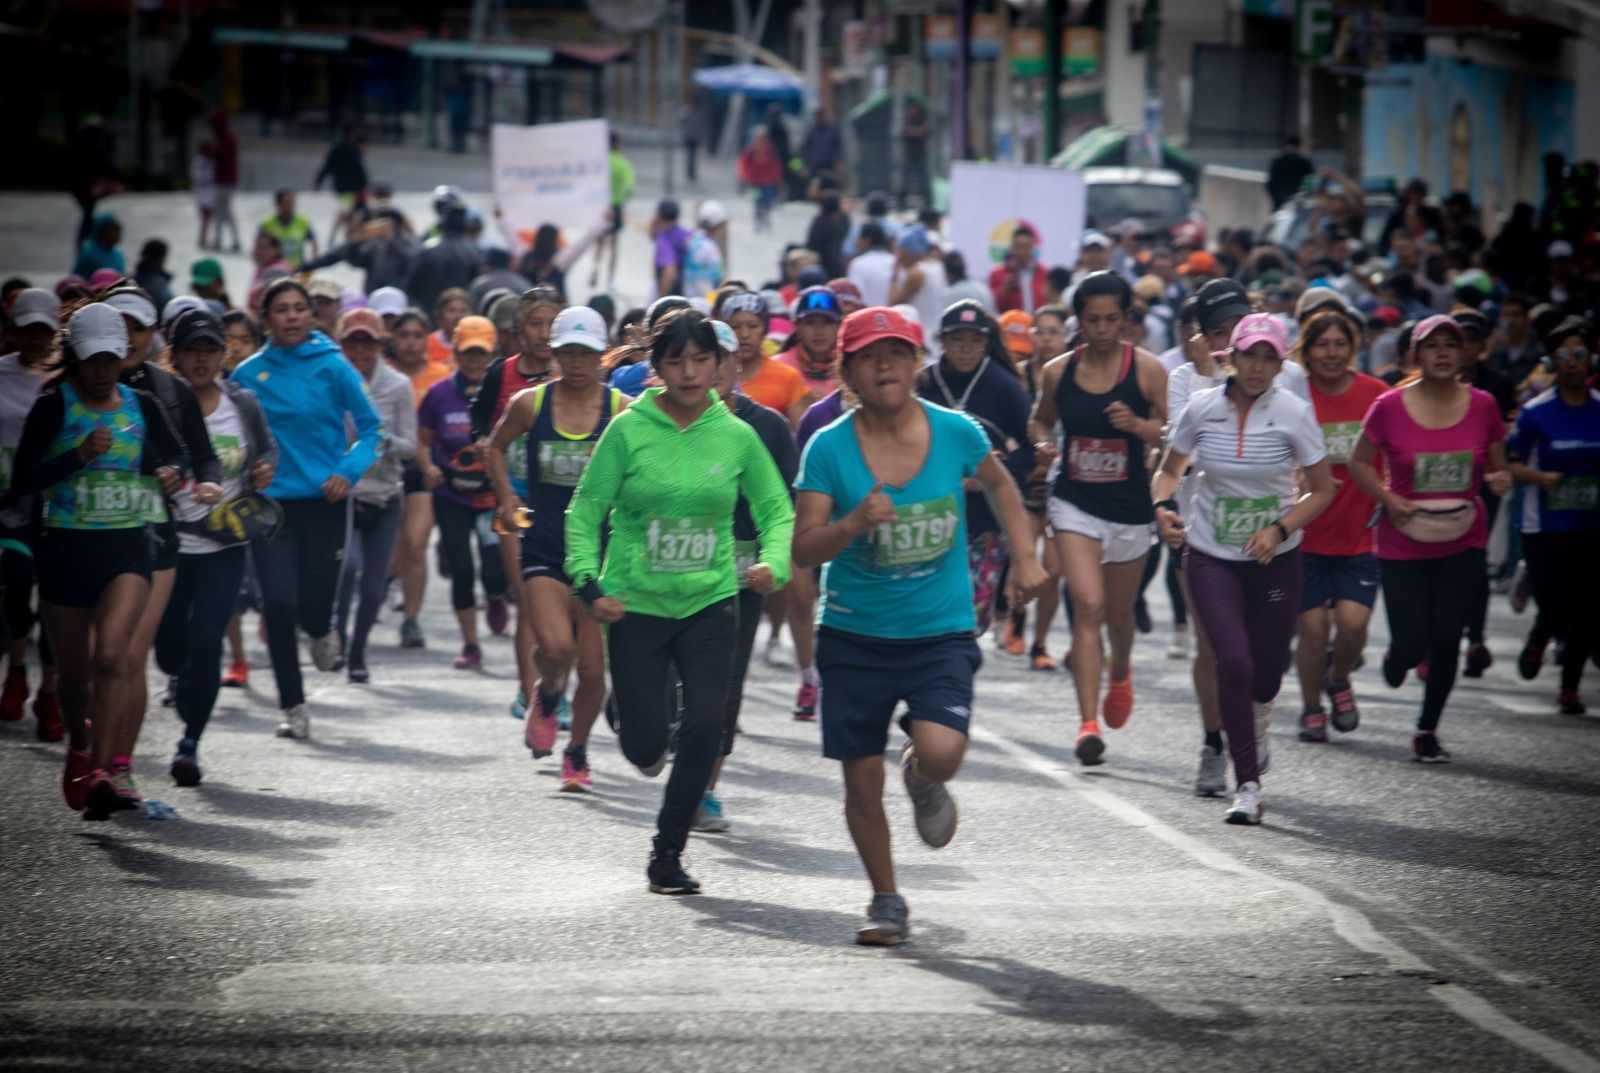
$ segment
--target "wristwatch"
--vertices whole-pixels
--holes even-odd
[[[1165,509],[1174,514],[1180,514],[1179,505],[1175,499],[1168,498],[1152,504],[1154,509]]]
[[[1276,527],[1280,534],[1280,542],[1288,540],[1290,535],[1288,531],[1281,521],[1276,520],[1271,524]]]

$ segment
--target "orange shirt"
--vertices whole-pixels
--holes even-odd
[[[427,346],[426,353],[430,363],[444,362],[453,365],[454,356],[452,347],[449,342],[443,339],[438,331],[432,331],[427,337]]]
[[[765,358],[759,371],[754,377],[741,383],[740,388],[743,393],[754,401],[787,417],[791,408],[808,394],[799,372],[772,358]]]
[[[455,369],[454,361],[442,362],[429,360],[415,376],[409,376],[413,392],[414,406],[420,406],[422,399],[430,388],[453,373]]]

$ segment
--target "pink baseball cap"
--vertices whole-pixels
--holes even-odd
[[[1443,314],[1437,314],[1426,318],[1417,324],[1412,332],[1411,343],[1413,349],[1417,348],[1427,337],[1440,330],[1447,330],[1453,333],[1459,341],[1464,341],[1464,334],[1461,326],[1453,317]]]
[[[1265,313],[1253,313],[1241,318],[1232,335],[1231,345],[1235,351],[1244,351],[1260,341],[1269,343],[1281,359],[1289,348],[1285,329],[1273,315]]]

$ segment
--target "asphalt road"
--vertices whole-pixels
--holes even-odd
[[[0,884],[0,1068],[89,1070],[1103,1070],[1600,1070],[1594,856],[1597,720],[1552,715],[1553,670],[1529,686],[1509,664],[1519,621],[1496,599],[1493,643],[1501,659],[1482,681],[1462,683],[1443,726],[1455,763],[1425,768],[1407,759],[1418,685],[1391,692],[1361,672],[1362,728],[1328,746],[1297,743],[1289,712],[1278,719],[1265,827],[1223,825],[1223,803],[1190,796],[1198,735],[1186,665],[1162,657],[1164,613],[1136,651],[1137,710],[1101,768],[1085,772],[1070,758],[1069,679],[1030,672],[986,642],[972,750],[954,789],[963,811],[957,841],[937,853],[917,843],[904,796],[892,781],[889,803],[915,937],[892,952],[850,943],[869,893],[842,822],[837,767],[819,756],[817,727],[789,719],[793,672],[755,666],[722,792],[733,831],[693,837],[685,859],[706,893],[680,900],[647,894],[642,870],[661,786],[628,768],[603,724],[592,747],[596,792],[558,794],[553,760],[531,761],[505,705],[514,689],[509,641],[490,640],[484,672],[456,672],[444,587],[435,579],[426,620],[430,648],[399,651],[389,611],[375,632],[370,686],[312,672],[313,740],[280,741],[263,652],[249,692],[226,691],[202,750],[205,785],[179,791],[163,772],[180,728],[153,703],[136,768],[147,795],[175,805],[183,819],[84,824],[59,801],[60,747],[34,743],[30,722],[0,725],[0,777],[11,791]]]

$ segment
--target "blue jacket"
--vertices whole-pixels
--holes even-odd
[[[383,435],[380,418],[370,401],[360,374],[346,361],[338,347],[323,334],[314,330],[307,341],[293,348],[267,347],[238,366],[230,378],[256,393],[280,451],[275,478],[265,493],[284,500],[322,498],[322,485],[331,475],[340,475],[354,485],[381,454]],[[347,415],[355,430],[354,443],[346,437]]]

